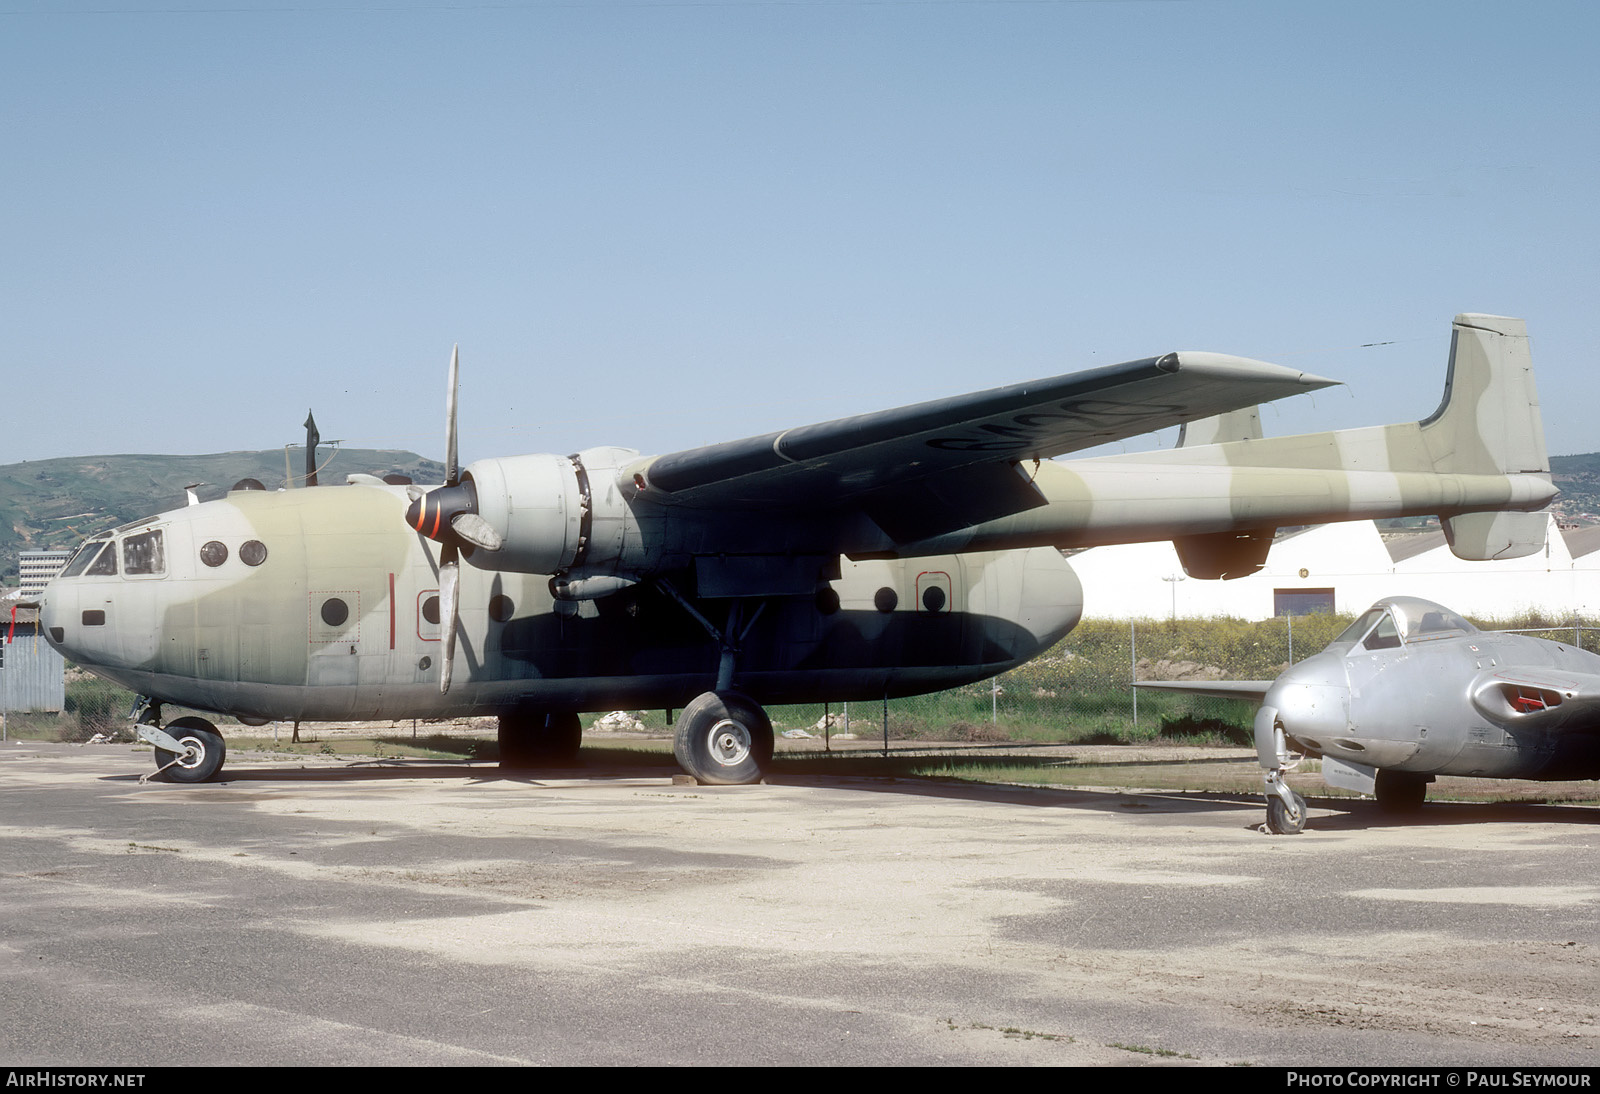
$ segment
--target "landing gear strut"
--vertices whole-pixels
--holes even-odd
[[[760,704],[733,688],[733,678],[742,644],[767,606],[762,601],[746,619],[742,600],[730,601],[725,626],[719,629],[666,579],[660,577],[655,583],[690,615],[719,647],[719,662],[714,690],[700,694],[683,709],[674,729],[674,754],[683,769],[701,783],[727,785],[757,782],[770,764],[775,747],[771,721]]]
[[[1259,762],[1263,769],[1267,810],[1267,829],[1274,834],[1299,834],[1305,827],[1308,810],[1306,801],[1288,786],[1285,776],[1292,765],[1282,724],[1277,720],[1277,709],[1263,705],[1257,712],[1254,729]]]

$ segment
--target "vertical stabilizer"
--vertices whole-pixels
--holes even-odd
[[[1176,447],[1190,447],[1243,440],[1259,440],[1263,436],[1258,405],[1252,405],[1223,414],[1185,423],[1181,426]]]
[[[1440,408],[1420,425],[1423,439],[1437,471],[1464,474],[1550,474],[1525,322],[1521,319],[1477,314],[1460,314],[1454,320],[1451,355],[1444,396]],[[1547,517],[1541,512],[1473,512],[1442,518],[1442,526],[1452,550],[1458,557],[1477,560],[1519,557],[1536,552],[1544,543]]]
[[[1443,400],[1438,410],[1420,423],[1436,471],[1463,474],[1549,473],[1540,408],[1533,375],[1525,320],[1478,314],[1461,314],[1454,319],[1451,354]]]

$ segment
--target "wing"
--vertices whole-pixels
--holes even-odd
[[[1509,667],[1481,673],[1470,686],[1471,701],[1478,711],[1493,722],[1506,726],[1517,725],[1550,729],[1570,727],[1582,730],[1600,730],[1600,675],[1544,667],[1530,668]]]
[[[1191,694],[1209,697],[1245,700],[1260,704],[1274,680],[1220,680],[1216,681],[1135,681],[1133,687],[1162,690],[1185,694]]]
[[[627,467],[623,473],[660,502],[709,507],[740,507],[830,505],[855,498],[898,539],[1009,515],[1044,503],[1025,466],[1034,461],[1331,385],[1334,381],[1273,364],[1218,354],[1183,352],[822,423],[642,460]],[[920,515],[939,509],[937,524],[924,526]]]

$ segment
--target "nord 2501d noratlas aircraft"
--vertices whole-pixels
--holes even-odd
[[[231,715],[247,723],[497,715],[506,761],[570,759],[580,743],[579,712],[625,708],[679,708],[674,751],[685,770],[708,784],[756,781],[772,757],[773,732],[762,704],[874,699],[924,693],[986,678],[1027,661],[1069,633],[1081,615],[1084,591],[1060,548],[1172,538],[1191,577],[1234,578],[1260,568],[1278,525],[1437,513],[1461,558],[1514,558],[1540,547],[1551,483],[1523,321],[1465,314],[1456,318],[1443,404],[1424,421],[1272,439],[1209,422],[1175,450],[1056,462],[1051,457],[1327,386],[1333,381],[1277,365],[1211,353],[1181,352],[648,458],[624,447],[481,460],[459,469],[455,441],[455,359],[449,381],[446,483],[426,490],[353,474],[347,484],[278,491],[241,490],[122,527],[86,541],[39,600],[47,637],[65,656],[141,695],[137,728],[168,778],[195,783],[217,775],[225,746],[213,723],[190,715],[162,724],[164,704]]]

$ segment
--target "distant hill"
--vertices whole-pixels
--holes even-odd
[[[1581,524],[1600,523],[1600,452],[1578,455],[1552,457],[1550,461],[1554,483],[1562,492],[1552,507],[1562,519]]]
[[[284,451],[276,449],[186,456],[156,455],[116,455],[61,458],[0,465],[0,585],[16,584],[19,552],[24,549],[72,548],[89,534],[184,505],[186,485],[203,482],[197,492],[203,501],[222,497],[236,481],[253,477],[271,490],[283,486],[285,479]],[[443,465],[411,452],[347,448],[334,451],[325,447],[319,451],[320,481],[325,484],[341,483],[349,473],[403,474],[420,483],[439,483],[444,477]],[[292,451],[293,473],[303,474],[304,450]]]

